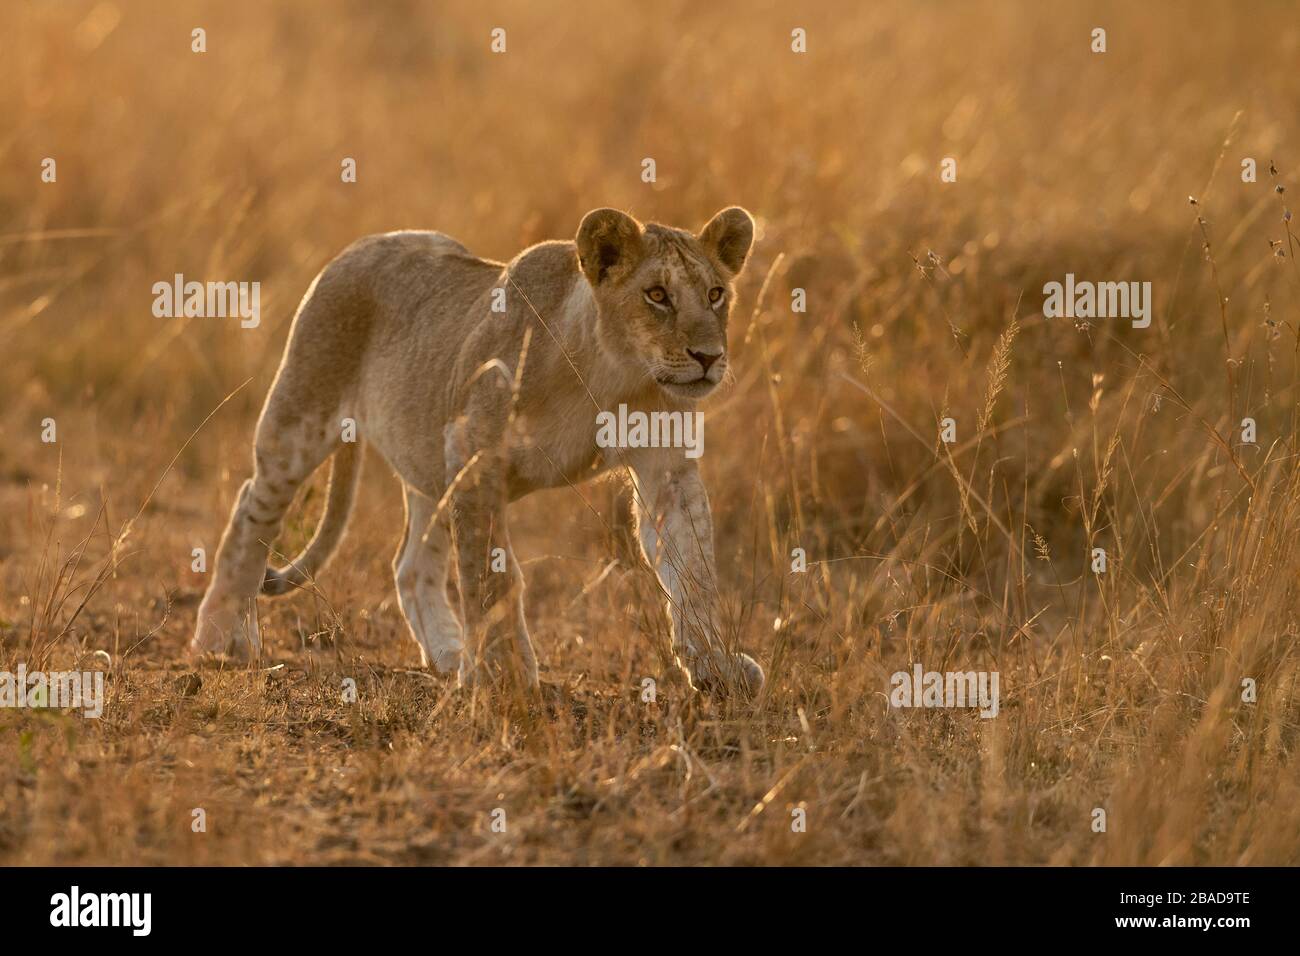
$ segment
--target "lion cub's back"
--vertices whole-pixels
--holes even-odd
[[[355,347],[362,342],[382,350],[397,341],[414,337],[438,339],[443,349],[465,335],[481,317],[481,305],[503,269],[503,264],[474,256],[459,242],[439,232],[411,230],[366,236],[346,248],[322,271],[312,297],[322,304],[315,334],[342,335]]]
[[[398,322],[429,321],[431,313],[462,318],[495,282],[503,267],[502,263],[476,257],[460,242],[440,232],[404,230],[365,237],[346,249],[327,270],[339,272],[346,283],[364,288],[378,319]]]
[[[411,391],[415,386],[401,380],[419,374],[420,386],[449,374],[459,345],[481,317],[481,302],[500,275],[503,265],[473,256],[457,240],[432,231],[404,231],[366,236],[347,247],[323,269],[304,298],[289,338],[281,374],[287,379],[300,380],[301,390],[330,393],[326,398],[337,403],[366,380]]]

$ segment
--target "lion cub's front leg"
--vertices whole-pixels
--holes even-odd
[[[696,687],[710,690],[726,688],[756,696],[765,679],[761,666],[749,655],[728,650],[723,644],[719,625],[711,514],[707,495],[694,460],[684,458],[680,449],[643,449],[629,451],[638,534],[642,550],[667,596],[674,652]]]
[[[506,462],[497,427],[500,423],[492,415],[475,419],[465,416],[445,427],[445,461],[451,493],[451,522],[453,549],[456,557],[466,646],[460,669],[462,682],[474,679],[483,663],[498,662],[526,687],[537,687],[539,682],[537,662],[525,622],[523,602],[524,579],[511,547],[506,522]]]

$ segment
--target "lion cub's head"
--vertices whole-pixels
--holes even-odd
[[[620,359],[638,361],[660,388],[673,397],[695,399],[708,394],[721,382],[727,369],[727,320],[733,295],[732,282],[742,269],[752,244],[754,225],[750,214],[740,207],[730,207],[716,214],[698,234],[652,223],[643,225],[623,212],[608,208],[591,211],[583,219],[576,238],[580,267],[592,287],[597,307],[598,336],[602,346]]]

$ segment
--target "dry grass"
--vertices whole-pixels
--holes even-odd
[[[1300,472],[1297,468],[1297,243],[1281,217],[1300,180],[1299,25],[1289,4],[1007,3],[787,4],[608,4],[130,3],[6,4],[0,195],[0,670],[36,662],[110,669],[105,716],[0,710],[0,863],[1299,863]],[[261,606],[269,656],[258,670],[194,670],[182,657],[204,578],[189,571],[191,547],[213,547],[249,459],[250,432],[298,299],[321,264],[358,235],[407,226],[437,227],[498,258],[541,238],[570,236],[587,208],[616,204],[644,218],[694,226],[730,202],[755,210],[763,227],[732,334],[737,381],[711,404],[704,470],[714,503],[729,628],[768,667],[770,688],[754,706],[694,701],[667,683],[653,707],[639,701],[640,679],[664,673],[653,646],[663,633],[647,574],[617,557],[620,489],[611,483],[539,495],[514,508],[545,692],[543,706],[457,694],[422,672],[393,597],[389,564],[402,521],[396,483],[372,455],[351,534],[314,594]],[[1043,319],[1041,286],[1070,272],[1084,279],[1152,281],[1157,305],[1152,328]],[[262,326],[152,318],[150,285],[173,275],[262,281]],[[917,661],[935,669],[997,669],[1001,715],[887,708],[888,675]],[[280,551],[303,543],[320,508],[320,478],[288,522]],[[508,54],[488,54],[489,29],[508,28]],[[809,29],[809,55],[789,52],[791,27]],[[1107,27],[1110,53],[1089,53],[1089,30]],[[936,441],[939,418],[958,420],[957,444]],[[358,159],[359,183],[339,183],[341,157]],[[1257,419],[1259,444],[1242,446],[1237,423]],[[58,158],[58,184],[38,181],[42,157]],[[209,53],[189,52],[191,27],[207,28]],[[943,156],[959,159],[958,183],[938,181]],[[789,573],[791,548],[807,549],[809,573]],[[1259,161],[1260,183],[1239,181],[1244,156]],[[659,183],[640,182],[642,157],[657,159]],[[1089,571],[1091,548],[1108,550],[1108,573]],[[808,313],[791,314],[791,288],[807,289]],[[58,420],[58,444],[39,442],[44,417]],[[358,681],[360,703],[342,703],[342,678]],[[1093,807],[1108,809],[1108,833],[1091,831]],[[807,833],[791,833],[792,808],[807,809]],[[208,833],[190,832],[194,807],[207,810]],[[494,807],[507,810],[506,834],[488,828]],[[1241,702],[1242,678],[1258,682],[1258,702]]]

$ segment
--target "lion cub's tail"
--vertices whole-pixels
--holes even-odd
[[[345,442],[334,452],[331,461],[327,498],[323,515],[313,537],[301,554],[282,569],[267,568],[261,590],[263,594],[274,596],[282,595],[309,582],[326,563],[342,538],[360,477],[362,456],[360,442]]]

